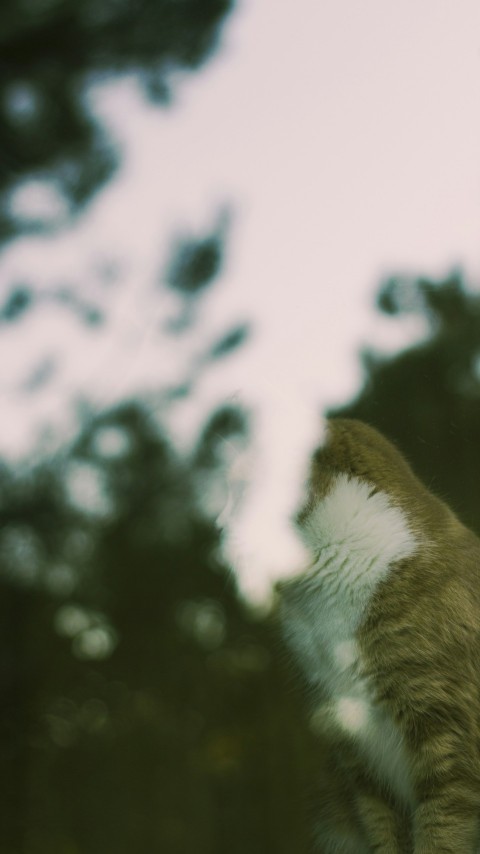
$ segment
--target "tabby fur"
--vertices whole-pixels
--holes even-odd
[[[458,520],[452,511],[419,481],[400,452],[373,428],[356,420],[330,419],[324,444],[314,453],[307,498],[296,524],[313,560],[304,572],[277,585],[278,608],[285,635],[310,685],[311,723],[323,747],[324,765],[318,803],[318,843],[320,852],[403,854],[472,854],[480,848],[480,540]]]

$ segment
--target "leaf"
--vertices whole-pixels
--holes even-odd
[[[170,263],[166,278],[169,286],[181,292],[186,296],[194,295],[209,285],[218,275],[221,269],[223,258],[223,239],[218,233],[214,233],[203,239],[199,240],[184,238],[177,241],[173,258]]]
[[[24,286],[17,286],[10,294],[0,311],[0,320],[7,323],[14,322],[18,320],[31,306],[33,300],[33,296],[30,290]]]
[[[210,351],[210,359],[216,359],[221,358],[235,350],[243,344],[247,338],[250,332],[250,328],[248,324],[244,323],[236,326],[220,339],[218,342],[214,344]]]

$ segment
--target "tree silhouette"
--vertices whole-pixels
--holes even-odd
[[[2,646],[3,653],[2,688],[3,779],[10,782],[3,799],[2,850],[52,852],[73,850],[134,852],[140,850],[181,852],[266,851],[307,850],[302,783],[309,760],[308,739],[295,722],[300,713],[277,660],[277,640],[269,627],[240,608],[230,579],[216,557],[217,533],[199,514],[194,498],[192,473],[173,453],[144,406],[131,402],[98,417],[83,432],[60,466],[44,464],[26,475],[5,472],[0,527]],[[233,430],[243,429],[240,418],[225,413],[212,421]],[[207,429],[202,444],[214,442],[216,436]],[[204,467],[208,453],[198,455]]]
[[[134,73],[140,76],[147,96],[165,105],[172,98],[175,71],[179,69],[195,70],[212,54],[218,43],[221,24],[233,6],[233,0],[79,0],[54,0],[47,2],[3,0],[0,30],[0,240],[13,236],[20,230],[41,228],[41,217],[28,221],[13,215],[11,204],[12,192],[27,179],[47,181],[63,196],[67,209],[75,210],[91,198],[113,172],[118,156],[105,132],[94,119],[88,100],[88,88],[93,83],[119,74]]]

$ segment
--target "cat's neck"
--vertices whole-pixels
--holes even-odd
[[[320,585],[324,594],[331,596],[343,590],[356,591],[358,595],[367,594],[386,573],[392,564],[412,555],[417,549],[417,539],[410,527],[405,513],[395,505],[385,492],[375,491],[368,482],[340,473],[333,482],[326,496],[318,500],[302,522],[301,530],[304,540],[315,559],[304,578],[310,590]]]

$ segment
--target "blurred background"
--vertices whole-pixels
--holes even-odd
[[[275,625],[238,597],[228,568],[221,563],[214,517],[221,508],[225,447],[246,445],[253,437],[252,411],[269,410],[272,388],[320,413],[333,412],[363,418],[395,440],[430,487],[449,501],[465,522],[480,533],[480,308],[478,239],[480,220],[480,6],[473,0],[365,0],[237,0],[3,0],[0,16],[0,729],[1,854],[185,854],[287,854],[310,851],[321,750],[309,732],[301,684],[283,651]],[[296,430],[294,405],[281,430]]]

